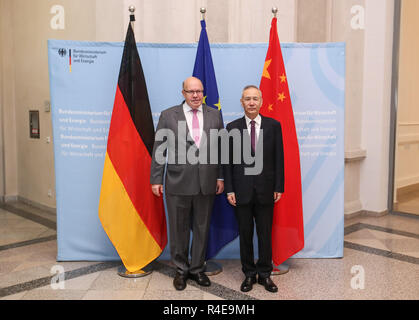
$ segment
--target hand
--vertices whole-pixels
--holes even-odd
[[[221,194],[224,190],[224,181],[221,180],[217,180],[216,193],[217,195]]]
[[[227,195],[227,198],[229,202],[232,206],[236,206],[236,200],[235,193],[231,193]]]
[[[274,192],[274,201],[275,203],[279,201],[282,195],[282,193],[276,192]]]
[[[153,194],[159,197],[161,195],[163,195],[163,185],[157,184],[151,186]]]

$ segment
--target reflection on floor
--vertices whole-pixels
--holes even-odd
[[[406,192],[399,194],[397,198],[397,202],[394,206],[396,211],[419,215],[419,186],[413,186],[415,187],[411,188]]]
[[[238,260],[229,260],[217,261],[223,265],[223,272],[211,277],[212,285],[208,288],[199,287],[189,280],[187,288],[181,292],[176,291],[172,284],[175,269],[166,261],[157,262],[151,275],[142,278],[132,279],[117,276],[118,262],[56,262],[57,247],[55,221],[55,216],[21,204],[0,205],[0,299],[24,300],[61,299],[81,300],[124,299],[156,300],[165,299],[182,299],[205,300],[232,299],[245,300],[264,299],[269,300],[294,299],[419,299],[419,219],[395,215],[389,215],[382,217],[357,217],[345,222],[345,240],[344,259],[289,259],[290,272],[272,277],[279,288],[279,292],[275,294],[268,293],[262,286],[256,284],[251,292],[244,294],[239,288],[243,278]],[[60,278],[56,275],[61,272]]]

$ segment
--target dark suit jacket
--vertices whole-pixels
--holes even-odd
[[[154,143],[151,167],[150,184],[163,184],[164,170],[166,165],[156,162],[156,152],[163,144],[167,142],[167,148],[160,148],[160,149],[166,149],[165,154],[169,152],[166,176],[166,192],[175,195],[197,195],[200,191],[205,195],[212,195],[216,193],[217,178],[223,178],[223,170],[220,162],[211,164],[210,158],[211,154],[210,149],[218,148],[218,141],[213,141],[212,146],[209,138],[211,129],[223,129],[224,127],[219,110],[203,105],[203,133],[201,138],[199,151],[191,136],[188,129],[182,103],[163,111],[160,116],[159,122],[156,131],[156,137],[159,129],[168,129],[168,135],[173,134],[173,139],[158,141]],[[188,153],[193,153],[197,155],[203,154],[204,148],[206,151],[206,164],[201,162],[194,164],[189,163],[186,158]],[[183,130],[177,125],[183,121],[185,132],[179,132]],[[185,162],[180,164],[179,158],[184,158]]]
[[[241,162],[234,165],[232,152],[233,148],[233,139],[230,138],[230,151],[229,164],[224,166],[225,193],[235,192],[237,205],[249,203],[253,197],[253,193],[256,192],[259,202],[265,204],[274,204],[273,194],[276,192],[284,193],[284,166],[283,145],[281,124],[277,121],[271,118],[261,116],[261,132],[263,129],[263,140],[260,135],[256,147],[256,156],[263,156],[263,169],[259,175],[245,175],[245,168],[253,167],[254,165],[246,165],[243,158],[243,150],[246,139],[243,139],[243,134],[250,136],[246,125],[245,117],[235,120],[227,125],[227,131],[230,132],[234,129],[238,129],[241,134]],[[261,143],[263,143],[263,154],[257,153]],[[246,140],[250,143],[250,139]]]

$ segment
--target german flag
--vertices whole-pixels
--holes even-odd
[[[146,266],[160,255],[167,243],[167,235],[163,199],[152,194],[150,183],[150,171],[152,150],[154,142],[154,128],[146,84],[131,24],[129,24],[126,36],[110,127],[102,180],[99,208],[99,217],[104,229],[117,251],[124,265],[129,272],[136,272]]]

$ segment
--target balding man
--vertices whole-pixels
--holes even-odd
[[[185,99],[182,104],[172,107],[162,112],[159,121],[156,132],[156,139],[153,150],[150,181],[153,193],[157,196],[161,196],[163,192],[164,163],[167,155],[167,165],[165,183],[166,202],[169,222],[170,248],[171,258],[177,269],[176,275],[173,283],[177,290],[185,290],[187,278],[194,280],[201,286],[210,286],[210,281],[204,272],[205,264],[205,258],[210,221],[215,195],[224,191],[223,172],[220,163],[211,164],[210,158],[211,150],[219,147],[210,143],[210,129],[223,129],[223,124],[219,110],[203,105],[203,86],[200,80],[192,76],[184,81],[182,93]],[[191,223],[193,235],[191,251],[191,260],[189,263],[189,246]]]

